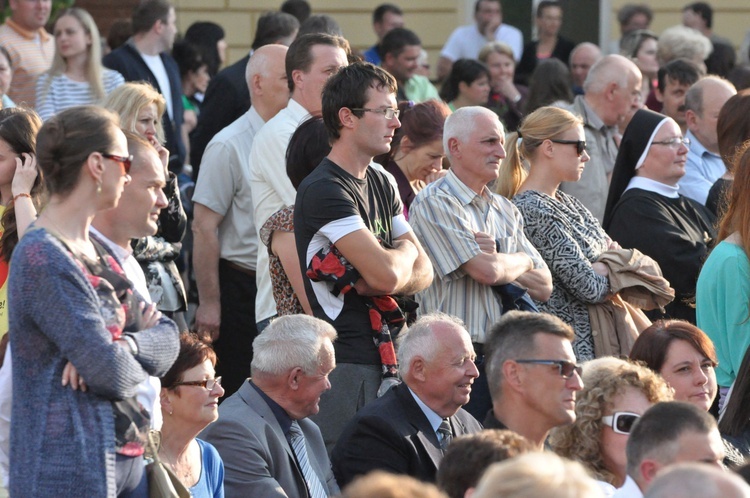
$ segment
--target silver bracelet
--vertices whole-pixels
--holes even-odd
[[[138,355],[139,350],[136,341],[129,335],[124,334],[120,337],[127,345],[132,355]]]

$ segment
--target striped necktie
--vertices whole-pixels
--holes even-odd
[[[301,469],[309,491],[311,498],[327,498],[327,494],[318,476],[312,468],[309,461],[305,442],[305,438],[297,422],[293,420],[290,430],[290,438],[293,451],[297,458],[298,463]]]
[[[437,433],[441,436],[440,443],[441,450],[445,450],[451,441],[453,436],[451,427],[448,418],[443,419],[439,427],[438,426]]]

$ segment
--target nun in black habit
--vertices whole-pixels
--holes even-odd
[[[678,193],[678,182],[685,173],[685,163],[689,145],[682,136],[680,128],[673,119],[649,110],[638,110],[625,131],[616,160],[606,206],[603,226],[609,235],[623,247],[634,247],[657,261],[664,275],[676,292],[675,300],[665,307],[665,315],[658,310],[646,313],[653,320],[660,318],[684,319],[694,324],[696,320],[694,303],[696,284],[701,267],[716,237],[714,215],[702,205]]]

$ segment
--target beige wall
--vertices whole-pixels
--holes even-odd
[[[236,61],[247,53],[253,38],[258,17],[265,11],[278,9],[283,0],[173,0],[178,14],[178,25],[182,32],[194,21],[209,20],[221,24],[227,32],[230,62]],[[464,21],[474,0],[388,0],[401,5],[404,9],[407,26],[420,36],[434,66],[442,46],[453,29]],[[333,16],[341,25],[345,35],[355,49],[364,49],[372,45],[375,39],[371,26],[371,12],[382,0],[310,0],[315,13],[324,13]],[[713,0],[715,11],[714,27],[716,32],[729,38],[735,45],[739,45],[750,26],[750,2],[746,0]],[[680,9],[690,0],[659,0],[659,2],[649,2],[656,13],[652,27],[657,33],[670,26],[681,22]],[[616,22],[616,11],[629,0],[609,0],[602,3],[611,6],[612,35],[619,36],[619,28]]]

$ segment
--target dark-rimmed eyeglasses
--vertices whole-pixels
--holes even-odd
[[[371,112],[381,114],[388,120],[399,117],[400,111],[401,110],[393,108],[387,107],[385,108],[379,108],[375,109],[369,108],[351,108],[350,111]]]
[[[187,381],[175,383],[172,387],[173,388],[180,386],[192,386],[203,387],[209,391],[213,391],[216,386],[221,386],[222,377],[219,376],[213,379],[209,379],[194,381]]]
[[[564,140],[550,139],[550,141],[554,143],[561,144],[576,145],[576,150],[579,157],[584,153],[587,149],[586,141],[582,140]]]
[[[132,154],[126,157],[102,152],[103,157],[117,162],[122,165],[124,170],[124,174],[129,174],[132,164],[133,158]]]
[[[660,141],[654,141],[650,144],[655,145],[662,145],[667,146],[673,148],[679,148],[680,145],[684,145],[689,148],[691,141],[688,137],[675,137]]]
[[[608,426],[611,427],[614,432],[620,434],[628,435],[636,421],[640,418],[641,415],[630,412],[615,412],[611,415],[602,417],[601,421]]]
[[[559,370],[559,375],[566,379],[571,378],[576,372],[580,377],[582,370],[580,366],[573,362],[565,360],[553,360],[531,359],[520,359],[518,360],[514,360],[516,363],[525,364],[552,365],[557,366]]]

